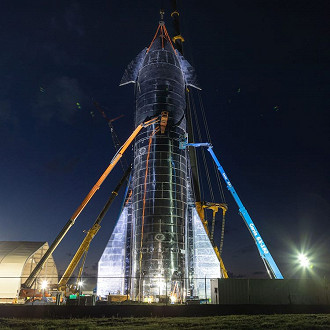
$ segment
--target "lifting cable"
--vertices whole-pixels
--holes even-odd
[[[155,34],[146,52],[147,53],[149,52],[151,47],[155,40],[158,34],[159,30],[160,30],[161,33],[160,36],[162,39],[162,49],[164,49],[164,39],[165,37],[171,46],[175,54],[177,54],[177,52],[173,45],[173,44],[165,26],[164,22],[160,22],[157,29]]]
[[[151,47],[157,36],[159,29],[160,29],[160,25],[159,25],[153,38],[150,45],[149,46],[146,53],[148,53]]]
[[[202,142],[200,128],[193,96],[192,93],[188,93],[187,103],[189,108],[190,114],[191,114],[190,102],[192,103],[195,119],[198,135],[199,141]],[[210,134],[206,118],[204,107],[201,96],[201,92],[197,91],[205,130],[208,142],[212,143]],[[216,177],[218,187],[222,200],[225,205],[226,202],[225,197],[223,189],[221,182],[220,174],[214,162],[212,161]],[[220,249],[219,253],[221,257],[223,245],[224,238],[225,220],[225,216],[226,210],[222,207],[222,217],[221,238],[219,247]],[[203,161],[207,177],[208,184],[210,188],[210,193],[214,203],[214,196],[207,166],[205,157],[204,148],[201,149],[202,153]],[[212,238],[213,240],[214,228],[214,218],[213,216],[212,231]],[[175,14],[179,15],[178,11],[173,11],[171,16]],[[201,185],[201,194],[203,197],[203,185]],[[222,264],[224,269],[224,267],[220,256],[220,265]],[[197,157],[196,153],[196,161],[198,167]],[[189,97],[191,97],[191,102],[190,101]],[[188,33],[188,31],[185,32]]]
[[[163,32],[164,30],[165,35],[173,49],[175,53],[176,55],[177,53],[177,51],[174,47],[170,37],[164,24],[163,28]]]
[[[211,139],[205,114],[204,107],[201,96],[201,92],[197,91],[198,96],[202,115],[203,116],[203,120],[206,133],[208,142],[211,143]],[[226,201],[223,188],[222,186],[220,174],[215,165],[214,163],[213,165],[215,170],[217,181],[219,191],[223,202],[226,203]],[[193,42],[193,38],[189,38],[189,30],[186,30],[185,33],[188,37],[187,38]],[[198,124],[198,118],[196,114],[195,115],[196,127]],[[194,65],[194,61],[193,56],[191,51],[192,63],[192,65]],[[191,95],[192,100],[194,96]],[[192,94],[193,93],[188,93],[191,94]],[[203,150],[202,153],[203,155]]]
[[[212,142],[207,122],[206,118],[205,111],[202,99],[201,94],[198,90],[197,92],[198,96],[202,115],[205,131],[206,131],[207,141],[212,144]],[[219,253],[221,257],[224,241],[225,221],[225,215],[226,211],[222,208],[222,215],[221,234],[220,238]],[[221,182],[220,174],[214,162],[213,161],[213,165],[214,171],[216,175],[218,188],[223,202],[226,203],[226,201],[223,189]],[[213,218],[212,227],[214,227],[214,220]]]
[[[198,90],[197,92],[198,96],[201,110],[202,116],[207,138],[207,142],[211,143],[212,145],[212,142],[208,126],[205,113],[204,107],[202,99],[201,94]],[[217,180],[218,188],[223,202],[226,203],[225,197],[223,189],[221,182],[220,174],[214,162],[213,161],[213,165]]]
[[[108,124],[109,126],[112,138],[115,148],[116,152],[120,149],[121,145],[121,143],[118,136],[115,131],[113,126],[110,121]],[[120,161],[120,162],[123,172],[125,172],[125,170],[128,166],[128,164],[125,155],[124,155]]]
[[[106,121],[108,122],[108,126],[109,126],[112,139],[114,147],[117,153],[121,146],[122,145],[118,136],[112,124],[112,122],[124,116],[125,115],[121,115],[115,118],[111,119],[108,118],[103,109],[105,108],[105,109],[109,110],[106,106],[101,106],[98,102],[94,101],[93,103],[95,107]],[[120,163],[123,171],[123,174],[128,166],[128,164],[125,155],[122,155],[124,156],[120,159]]]
[[[214,203],[214,196],[213,189],[211,183],[209,172],[206,160],[204,149],[203,148],[201,149],[203,162],[206,174],[208,184],[210,192],[212,202]],[[193,112],[194,113],[196,125],[198,136],[199,141],[202,141],[202,137],[198,119],[197,114],[196,108],[193,96],[191,96]]]
[[[188,97],[186,98],[187,104],[187,110],[191,119],[191,125],[192,135],[194,135],[193,131],[192,116],[191,106],[190,97],[190,93],[189,89],[187,89],[188,91],[187,95]],[[200,185],[200,197],[202,201],[204,194],[203,185]],[[193,192],[193,196],[197,196],[195,194],[194,187],[195,189],[194,184],[191,185]],[[196,152],[196,164],[198,168],[198,156]],[[192,170],[190,170],[191,180],[193,180],[193,177]],[[198,176],[199,177],[199,173],[198,174],[197,172]],[[200,180],[200,178],[198,178],[199,180]]]

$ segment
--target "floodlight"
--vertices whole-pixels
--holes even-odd
[[[305,254],[301,253],[298,255],[298,259],[300,264],[303,268],[306,268],[310,266],[310,262],[308,258]]]
[[[172,304],[176,303],[177,299],[175,295],[171,295],[170,298],[171,304]]]
[[[44,290],[46,289],[48,285],[48,281],[47,280],[43,280],[41,284],[41,289]]]

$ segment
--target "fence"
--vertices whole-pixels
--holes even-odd
[[[107,277],[85,276],[81,278],[71,277],[63,291],[58,289],[58,277],[45,276],[37,277],[31,288],[24,289],[24,283],[27,277],[0,277],[0,303],[10,303],[16,301],[22,302],[32,300],[58,296],[58,292],[64,296],[79,299],[84,296],[91,296],[100,303],[116,303],[129,302],[154,303],[165,305],[170,304],[242,304],[276,304],[280,305],[293,304],[330,304],[330,282],[326,279],[310,279],[298,280],[288,279],[284,280],[254,279],[236,279],[188,278],[174,277],[170,278],[162,277]]]
[[[170,278],[158,276],[159,277],[149,277],[145,276],[139,277],[128,277],[108,276],[104,277],[88,276],[83,276],[82,278],[72,277],[68,280],[65,290],[67,297],[70,293],[87,294],[97,296],[100,301],[112,299],[115,301],[131,300],[141,302],[160,303],[164,304],[189,302],[190,303],[209,303],[211,298],[211,286],[210,282],[211,278],[206,277],[202,278],[193,277],[185,278],[177,276]],[[29,298],[37,296],[42,297],[50,294],[55,295],[59,291],[57,277],[45,275],[41,277],[37,277],[30,288],[24,288],[24,283],[28,277],[0,277],[0,299],[17,299],[20,297]]]

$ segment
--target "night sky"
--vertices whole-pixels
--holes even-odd
[[[328,1],[274,1],[197,1],[179,1],[182,33],[185,39],[185,56],[195,68],[202,88],[201,94],[215,152],[265,241],[284,277],[330,276],[330,235],[329,126],[330,54]],[[3,1],[0,5],[0,185],[0,240],[52,241],[105,169],[115,152],[107,123],[93,106],[93,101],[99,101],[110,119],[125,114],[113,124],[123,142],[133,131],[134,94],[132,86],[118,87],[126,66],[142,49],[150,44],[158,24],[160,1]],[[237,211],[236,204],[226,190],[226,199],[229,205],[227,217],[223,256],[224,262],[231,276],[266,278],[265,270],[252,238]],[[89,229],[121,176],[122,171],[119,165],[101,187],[54,254],[55,261],[60,272],[64,270],[85,235],[82,231]],[[85,270],[85,275],[95,275],[98,261],[114,227],[122,199],[121,194],[110,210],[91,246]],[[314,267],[305,274],[295,266],[295,257],[299,250],[308,252]],[[165,0],[165,20],[169,33],[173,35],[169,5]],[[216,228],[217,241],[220,237],[220,221]]]

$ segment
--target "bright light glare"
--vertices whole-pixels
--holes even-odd
[[[301,266],[305,268],[309,267],[310,266],[310,262],[306,255],[303,254],[299,254],[298,256],[298,260],[299,260]]]
[[[171,304],[172,304],[176,303],[177,299],[176,296],[172,295],[170,296]]]
[[[41,289],[43,290],[47,288],[48,284],[48,281],[47,280],[43,280],[41,285]]]
[[[79,281],[78,284],[79,287],[82,287],[83,285],[83,281]]]

